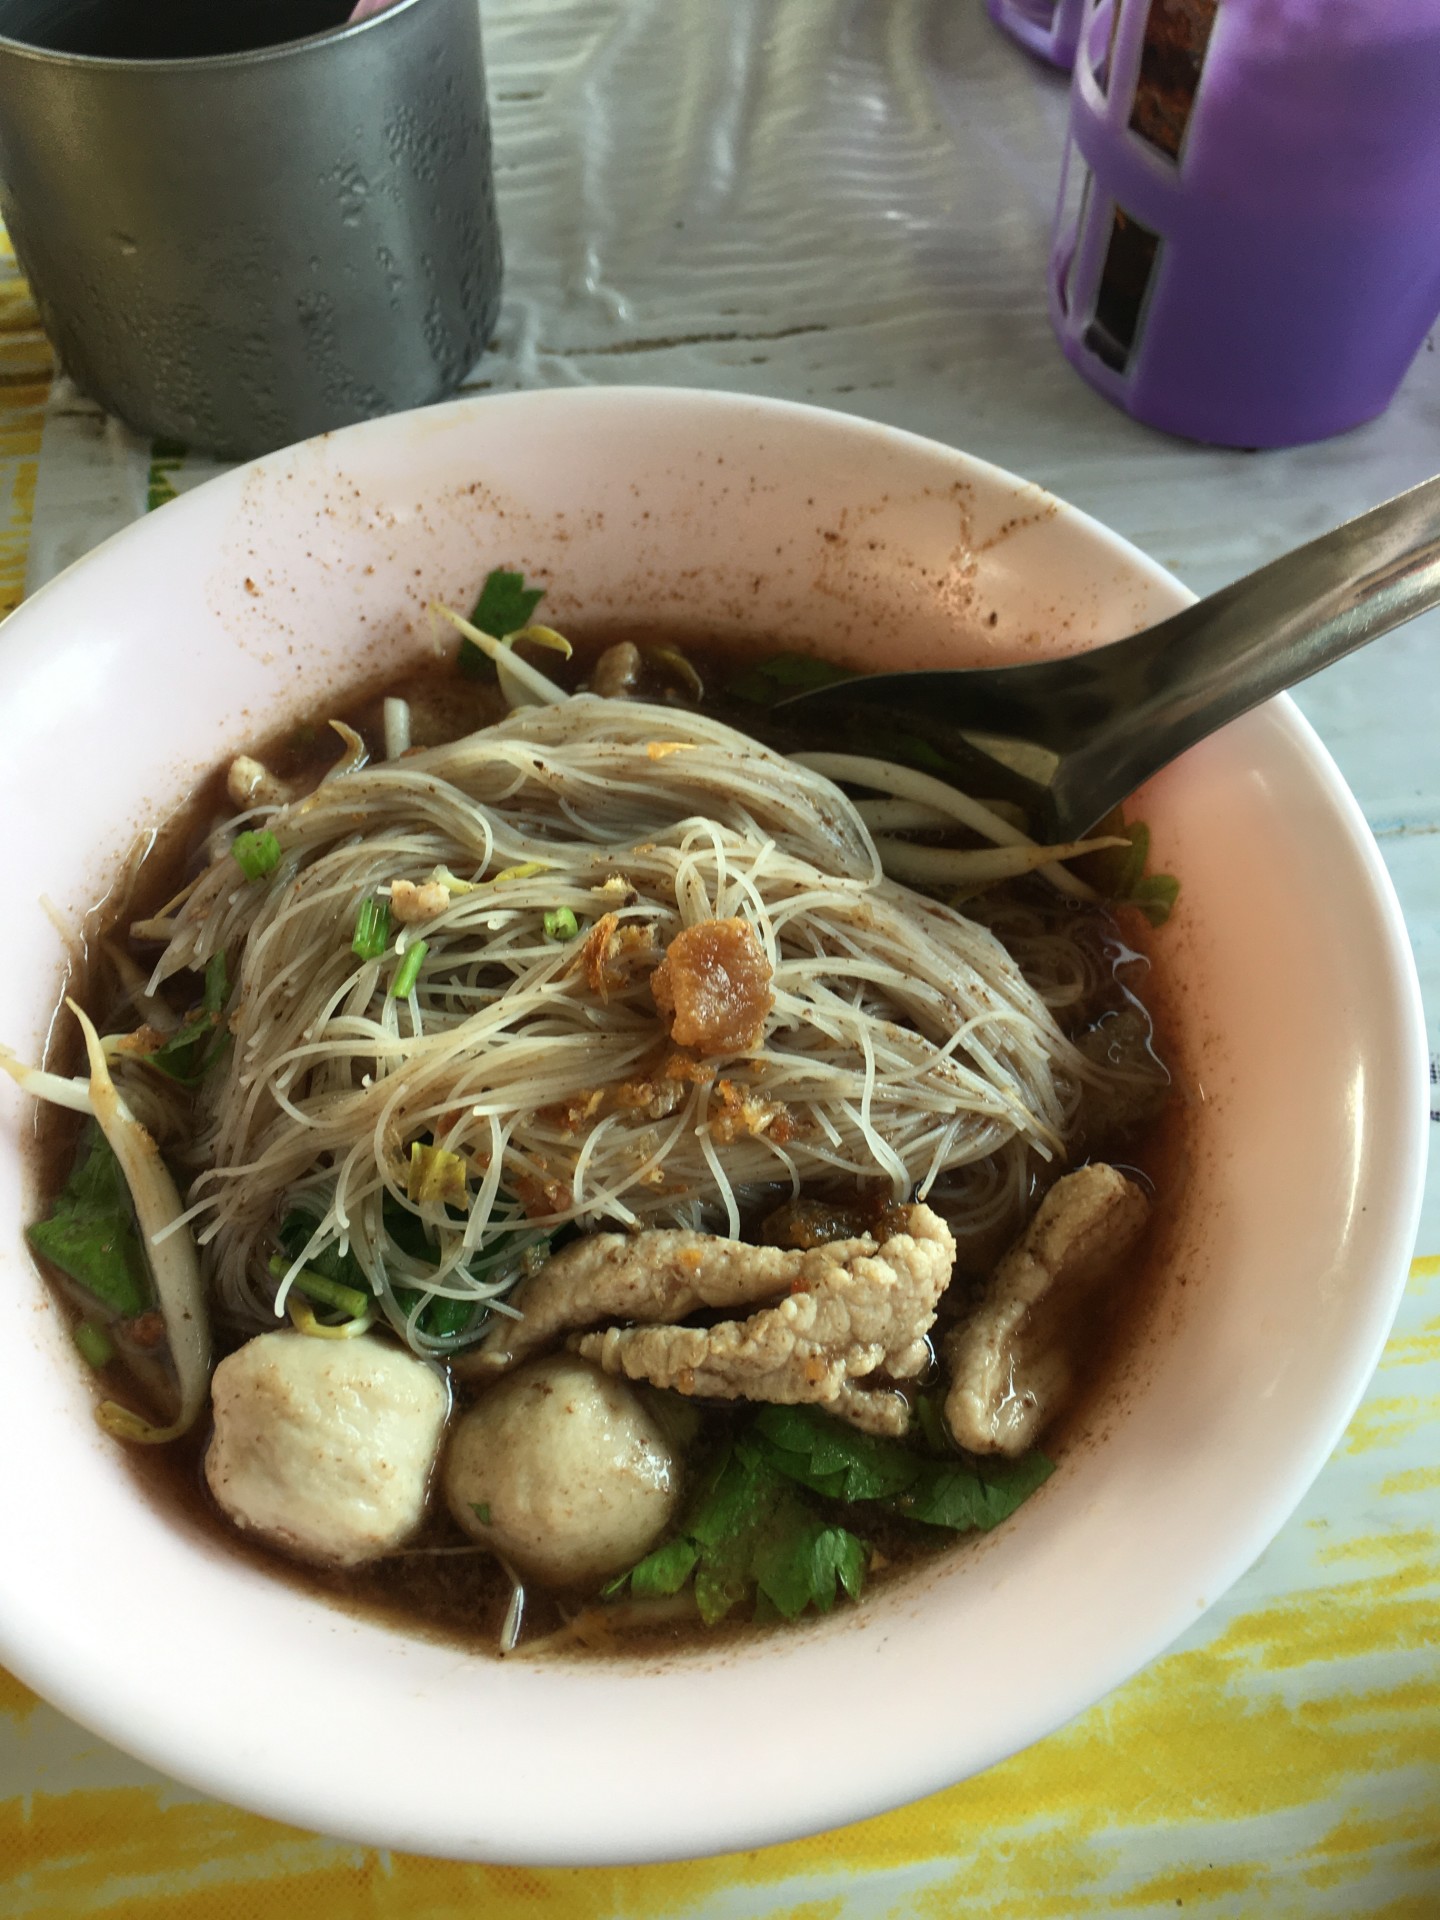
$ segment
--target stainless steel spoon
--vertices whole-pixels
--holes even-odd
[[[813,741],[820,729],[874,739],[879,708],[904,717],[904,731],[944,754],[967,791],[1017,800],[1028,809],[1035,834],[1049,843],[1075,840],[1171,760],[1230,720],[1440,602],[1440,477],[1435,477],[1323,535],[1158,624],[1084,654],[1020,666],[881,674],[812,689],[776,703],[775,717]]]

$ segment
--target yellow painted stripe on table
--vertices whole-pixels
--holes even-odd
[[[28,289],[19,274],[7,236],[0,227],[0,618],[12,610],[22,598],[46,404],[53,371],[53,357]]]
[[[540,1913],[558,1920],[592,1920],[599,1914],[663,1920],[739,1889],[795,1895],[780,1908],[765,1900],[747,1911],[843,1912],[842,1896],[819,1888],[839,1861],[850,1876],[937,1863],[933,1885],[911,1887],[894,1911],[942,1917],[973,1908],[993,1916],[1087,1916],[1176,1904],[1204,1913],[1223,1894],[1263,1895],[1265,1913],[1280,1913],[1258,1823],[1322,1799],[1342,1803],[1354,1779],[1409,1781],[1401,1808],[1379,1820],[1343,1819],[1306,1852],[1307,1885],[1363,1882],[1378,1847],[1394,1871],[1426,1873],[1440,1864],[1432,1809],[1440,1795],[1440,1671],[1407,1685],[1300,1703],[1253,1687],[1252,1667],[1279,1673],[1377,1638],[1374,1590],[1359,1580],[1243,1617],[1212,1646],[1165,1658],[1072,1727],[974,1781],[838,1835],[746,1855],[659,1867],[586,1871],[501,1869],[386,1856],[325,1841],[211,1803],[171,1802],[159,1788],[33,1796],[0,1808],[0,1858],[13,1877],[3,1909],[11,1920],[52,1920],[86,1911],[114,1920],[225,1920],[232,1916],[446,1915],[480,1911],[495,1920]],[[1171,1866],[1137,1881],[1121,1876],[1130,1835],[1160,1827],[1183,1854],[1189,1834],[1238,1838],[1241,1859]],[[1435,1646],[1435,1565],[1428,1605],[1417,1599],[1402,1628],[1407,1644]],[[1379,1638],[1388,1639],[1396,1621],[1381,1619]]]
[[[28,1716],[40,1703],[32,1691],[16,1678],[0,1666],[0,1715],[17,1720]]]
[[[896,1812],[833,1834],[751,1854],[633,1869],[530,1870],[439,1862],[332,1843],[165,1787],[129,1786],[29,1795],[0,1804],[0,1908],[10,1920],[294,1920],[416,1920],[484,1913],[488,1920],[658,1920],[767,1914],[806,1920],[981,1914],[992,1920],[1098,1920],[1105,1915],[1203,1914],[1209,1920],[1310,1920],[1319,1913],[1371,1920],[1434,1920],[1440,1903],[1440,1539],[1424,1504],[1394,1509],[1395,1526],[1331,1540],[1325,1519],[1313,1519],[1313,1582],[1218,1625],[1212,1637],[1163,1658],[1064,1730],[976,1779]],[[1383,1370],[1338,1456],[1344,1461],[1357,1428],[1378,1446],[1407,1440],[1410,1420],[1371,1420],[1375,1404],[1394,1409]],[[18,1737],[51,1713],[13,1680],[0,1693]],[[1424,1313],[1440,1288],[1440,1260],[1415,1262],[1410,1302]],[[1401,1501],[1432,1486],[1429,1469],[1404,1469],[1383,1479]],[[1410,1335],[1398,1331],[1385,1368],[1406,1367]]]

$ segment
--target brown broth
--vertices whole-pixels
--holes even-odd
[[[405,1631],[436,1637],[470,1650],[494,1652],[510,1594],[509,1580],[488,1553],[467,1539],[437,1497],[409,1547],[367,1567],[341,1573],[298,1563],[236,1531],[211,1498],[202,1473],[209,1423],[169,1448],[126,1448],[125,1459],[146,1493],[189,1529],[309,1592]],[[204,843],[215,822],[231,813],[222,766],[206,779],[161,831],[128,885],[92,930],[78,971],[80,996],[101,1026],[116,1016],[122,996],[102,943],[166,902],[202,863]],[[1088,1426],[1115,1378],[1134,1355],[1165,1263],[1165,1233],[1153,1222],[1126,1284],[1089,1323],[1082,1344],[1082,1389],[1045,1436],[1046,1451],[1060,1457]],[[334,715],[361,734],[373,754],[382,754],[382,701],[392,693],[411,700],[415,745],[438,744],[498,718],[504,706],[493,680],[464,678],[450,662],[432,662],[408,672],[398,682],[358,687],[340,701]],[[1155,1194],[1161,1218],[1184,1182],[1187,1159],[1184,1102],[1172,1096],[1159,1119],[1110,1159]],[[727,648],[697,643],[694,633],[608,628],[577,640],[575,658],[554,675],[570,688],[580,684],[601,649],[619,638],[685,649],[708,681],[722,684],[735,667],[764,657],[764,647]],[[884,1564],[871,1583],[888,1582],[954,1546],[953,1537],[923,1527],[870,1508],[855,1521]],[[286,729],[249,750],[288,781],[317,780],[342,749],[322,720]],[[706,1630],[694,1616],[611,1635],[602,1630],[569,1644],[572,1652],[654,1649],[756,1630],[741,1621]],[[1097,935],[1130,953],[1124,980],[1114,973],[1091,1014],[1134,996],[1134,976],[1148,972],[1153,938],[1138,914],[1122,909],[1118,918],[1105,917]],[[46,1107],[39,1117],[44,1198],[47,1206],[67,1177],[80,1127],[77,1115]],[[525,1642],[557,1631],[588,1599],[528,1588]],[[958,1274],[942,1304],[937,1339],[1001,1246],[978,1266]],[[105,1394],[138,1405],[136,1391],[117,1361],[96,1376]],[[740,726],[753,721],[755,710],[711,698],[705,708]],[[78,1070],[78,1039],[57,1047],[56,1070]],[[217,1353],[239,1346],[247,1333],[219,1327]],[[78,1320],[73,1292],[59,1276],[49,1275],[64,1306]],[[734,1416],[723,1408],[706,1416],[724,1428]],[[475,1396],[456,1385],[455,1400],[461,1410]],[[1037,883],[1027,890],[1030,899],[1050,898]]]

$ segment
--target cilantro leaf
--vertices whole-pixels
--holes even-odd
[[[529,625],[546,589],[526,587],[523,573],[497,569],[488,575],[471,616],[471,624],[498,639]]]
[[[608,1596],[628,1588],[637,1598],[676,1593],[693,1577],[697,1607],[706,1625],[713,1625],[738,1606],[754,1599],[758,1617],[772,1611],[790,1620],[811,1606],[822,1612],[831,1609],[840,1590],[856,1596],[863,1584],[869,1548],[845,1528],[823,1520],[767,1458],[763,1450],[743,1438],[720,1449],[696,1490],[679,1533],[605,1588]]]
[[[893,1501],[894,1510],[908,1518],[955,1531],[990,1530],[1011,1515],[1054,1471],[1053,1463],[1035,1448],[1018,1460],[987,1462],[982,1470],[972,1469],[957,1462],[925,1461],[913,1485]]]
[[[781,652],[746,668],[726,682],[722,692],[729,698],[768,708],[786,696],[854,678],[855,672],[811,655]]]
[[[862,1590],[868,1552],[863,1542],[847,1530],[807,1515],[791,1528],[771,1533],[758,1544],[752,1564],[757,1588],[783,1618],[794,1619],[810,1605],[822,1613],[830,1611],[841,1588],[854,1599]]]
[[[692,1573],[699,1558],[699,1550],[696,1544],[682,1535],[652,1551],[628,1575],[632,1594],[638,1598],[668,1596],[680,1591]]]
[[[31,1246],[117,1318],[134,1318],[154,1305],[153,1286],[135,1222],[128,1185],[114,1153],[93,1121],[86,1131],[70,1177],[46,1220],[27,1229]]]
[[[847,1501],[888,1499],[911,1485],[923,1465],[918,1456],[899,1443],[873,1436],[841,1423],[810,1406],[768,1406],[755,1417],[754,1429],[769,1445],[769,1459],[782,1473],[826,1496]]]
[[[544,598],[546,589],[526,587],[523,573],[496,569],[487,576],[470,618],[470,623],[492,637],[501,639],[528,626],[540,601]],[[457,660],[461,672],[472,679],[493,675],[494,666],[469,637],[461,639]]]
[[[956,1456],[934,1418],[937,1409],[921,1406],[916,1435],[929,1451],[921,1452],[908,1442],[865,1434],[811,1406],[766,1407],[757,1414],[752,1430],[766,1450],[766,1459],[782,1474],[827,1497],[848,1502],[874,1501],[907,1518],[956,1531],[987,1530],[1011,1514],[1053,1471],[1052,1463],[1035,1450],[1015,1462],[1000,1461],[972,1467]]]
[[[603,1589],[608,1598],[624,1591],[650,1596],[677,1592],[693,1577],[697,1608],[706,1624],[714,1624],[741,1603],[752,1602],[755,1619],[795,1618],[808,1608],[827,1613],[842,1593],[856,1599],[863,1588],[871,1550],[863,1538],[813,1499],[877,1506],[907,1520],[950,1531],[988,1530],[1007,1518],[1054,1470],[1037,1450],[1019,1460],[970,1465],[955,1453],[944,1430],[932,1431],[922,1415],[906,1441],[865,1434],[812,1406],[766,1405],[712,1457],[693,1494],[677,1535]]]

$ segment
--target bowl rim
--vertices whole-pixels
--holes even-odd
[[[139,1725],[96,1685],[96,1673],[71,1669],[57,1650],[15,1634],[14,1584],[0,1567],[0,1652],[19,1677],[77,1721],[141,1759],[228,1801],[362,1842],[472,1858],[567,1865],[655,1860],[777,1842],[880,1812],[946,1785],[956,1776],[928,1747],[888,1773],[882,1786],[864,1777],[843,1794],[799,1781],[783,1805],[754,1796],[656,1844],[632,1833],[578,1834],[573,1843],[536,1829],[496,1848],[493,1829],[481,1854],[453,1821],[394,1814],[377,1822],[374,1798],[358,1818],[340,1787],[320,1782],[297,1801],[293,1782],[259,1786],[241,1756],[214,1742],[207,1754],[179,1750],[166,1724]],[[1245,1516],[1217,1555],[1203,1604],[1210,1605],[1255,1561],[1312,1483],[1363,1396],[1398,1307],[1419,1222],[1428,1134],[1424,1028],[1418,981],[1398,900],[1370,829],[1330,755],[1287,695],[1254,718],[1298,751],[1337,816],[1364,877],[1388,965],[1398,1050],[1416,1061],[1413,1101],[1395,1104],[1394,1203],[1380,1232],[1389,1280],[1368,1295],[1344,1394],[1332,1400],[1324,1434]],[[957,474],[1008,494],[1044,492],[997,466],[901,429],[795,402],[679,388],[599,388],[465,398],[320,436],[340,446],[441,429],[449,423],[558,409],[599,424],[637,409],[692,410],[701,425],[709,412],[831,430],[947,460]],[[115,549],[175,538],[201,501],[238,497],[258,471],[281,478],[305,458],[312,441],[234,468],[171,503],[166,517],[138,521],[82,556],[22,606],[4,628],[12,646],[55,604],[83,588]],[[973,1759],[965,1772],[981,1771],[1060,1726],[1159,1655],[1196,1617],[1196,1606],[1177,1597],[1141,1637],[1118,1647]],[[1056,517],[1133,576],[1163,590],[1178,607],[1193,598],[1168,572],[1087,514],[1045,493]],[[0,679],[9,649],[0,640]]]

